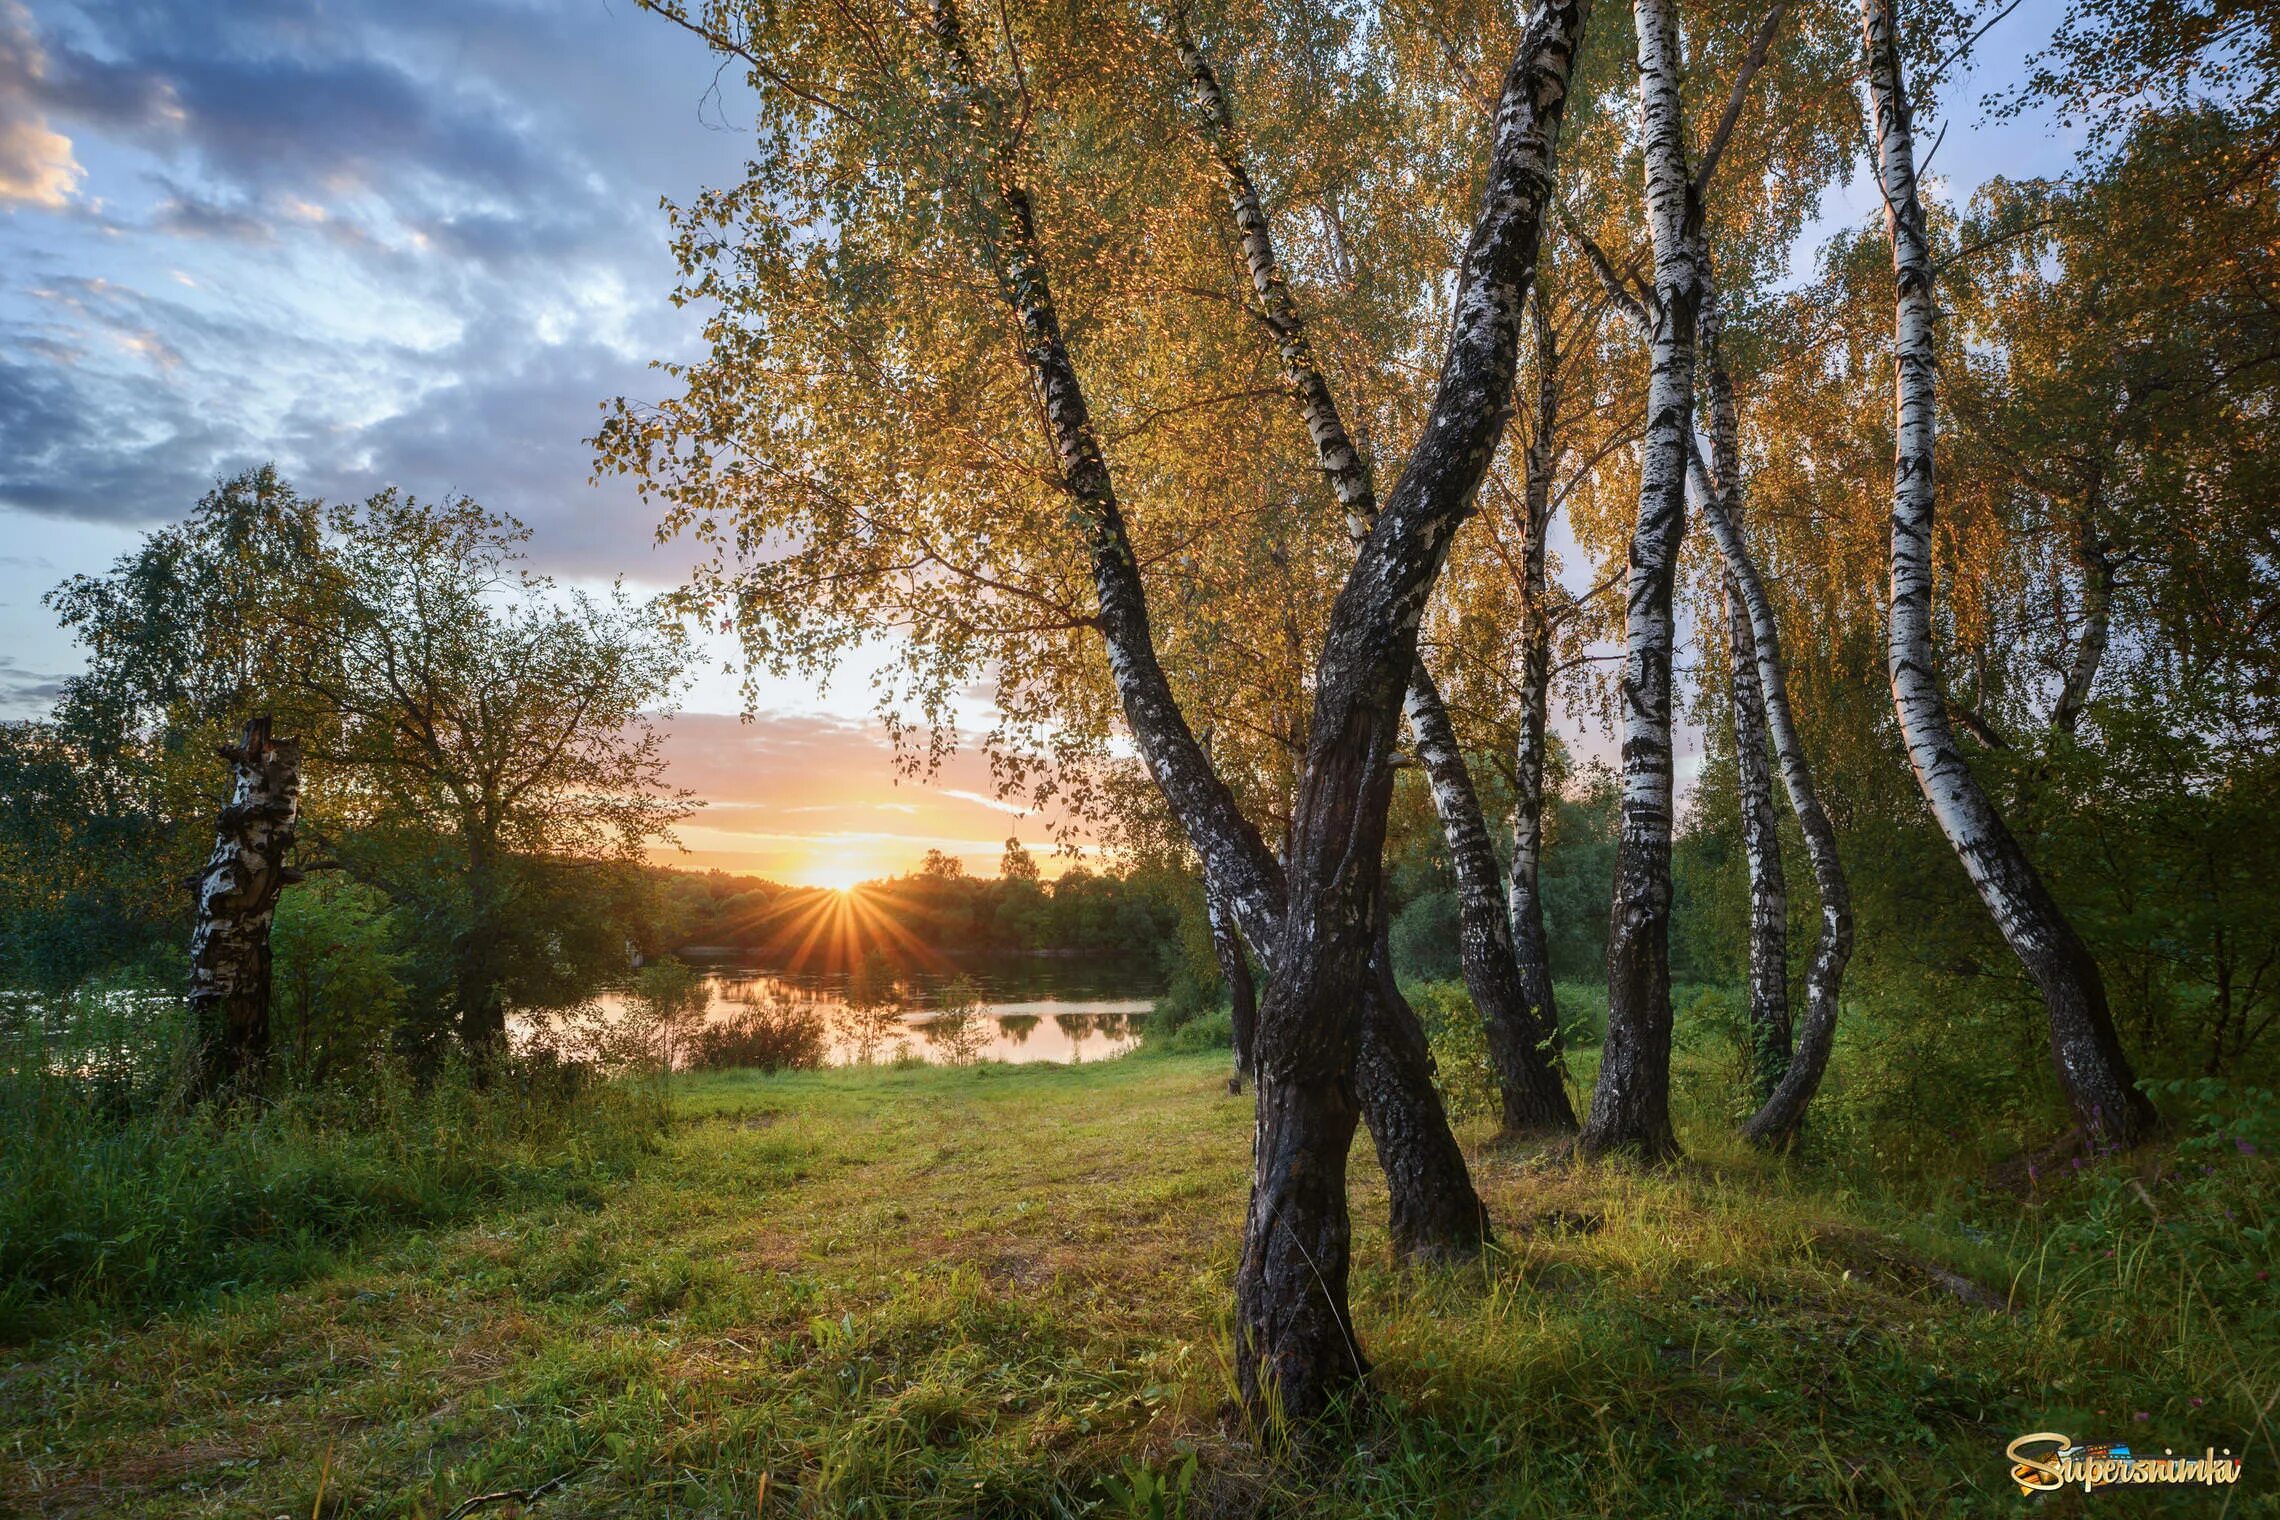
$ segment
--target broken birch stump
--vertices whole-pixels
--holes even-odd
[[[280,889],[301,877],[284,863],[294,841],[300,785],[300,741],[272,737],[269,717],[248,720],[239,744],[217,747],[233,771],[229,799],[220,810],[214,850],[193,883],[198,901],[191,945],[190,1006],[199,1043],[198,1079],[201,1096],[225,1095],[258,1087],[269,1055],[269,1008],[272,963],[271,925]]]

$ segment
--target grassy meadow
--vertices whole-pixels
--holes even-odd
[[[1231,1416],[1226,1308],[1244,1196],[1251,1103],[1227,1094],[1223,1052],[1150,1052],[1098,1065],[722,1073],[674,1079],[669,1126],[620,1181],[506,1197],[459,1223],[348,1236],[295,1284],[212,1291],[153,1318],[90,1304],[0,1354],[0,1511],[42,1516],[444,1516],[478,1495],[545,1488],[518,1511],[547,1520],[610,1516],[1072,1516],[1975,1515],[2018,1511],[2000,1453],[2029,1430],[2248,1453],[2240,1490],[2054,1496],[2046,1512],[2275,1513],[2270,1417],[2280,1366],[2270,1285],[2270,1158],[2222,1125],[2174,1150],[2039,1181],[2024,1202],[2002,1179],[1920,1177],[1904,1196],[1746,1155],[1697,1122],[1684,1166],[1650,1175],[1486,1148],[1477,1120],[1466,1131],[1501,1243],[1479,1267],[1423,1273],[1386,1267],[1383,1188],[1363,1142],[1355,1151],[1356,1311],[1379,1391],[1324,1450],[1297,1454]]]

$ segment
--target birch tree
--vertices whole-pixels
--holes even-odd
[[[1372,1069],[1423,1055],[1400,1039],[1373,1045],[1372,985],[1381,986],[1379,867],[1395,730],[1424,602],[1497,443],[1516,368],[1518,324],[1542,231],[1552,155],[1584,12],[1575,5],[1542,9],[1523,34],[1503,83],[1472,240],[1455,279],[1454,313],[1431,404],[1405,467],[1347,575],[1323,634],[1284,862],[1271,853],[1194,737],[1155,646],[1142,567],[1060,303],[1026,149],[1042,70],[1076,62],[1037,44],[1055,18],[1000,15],[985,51],[950,4],[938,4],[919,35],[889,16],[812,18],[755,10],[711,31],[746,57],[761,88],[798,101],[799,131],[780,138],[787,157],[755,166],[809,206],[826,185],[831,217],[768,245],[776,205],[739,194],[735,214],[761,221],[755,267],[789,279],[876,234],[932,259],[955,252],[980,272],[1016,327],[1029,416],[1051,444],[1048,509],[1034,520],[1047,564],[1072,547],[1089,593],[1071,609],[1065,586],[1037,578],[1010,523],[927,550],[926,571],[983,588],[1037,616],[1046,630],[1099,637],[1127,733],[1247,939],[1273,946],[1255,1040],[1258,1115],[1252,1195],[1236,1289],[1237,1367],[1247,1401],[1304,1419],[1328,1409],[1365,1371],[1346,1304],[1345,1154],[1358,1116],[1355,1089],[1392,1091]],[[759,330],[716,324],[716,355],[678,417],[624,414],[602,446],[682,502],[708,502],[710,459],[734,440],[737,472],[790,460],[765,434],[781,414],[744,412],[753,368],[733,365],[732,342],[767,344],[853,337],[843,304],[823,334],[790,334],[772,312]],[[760,575],[776,590],[807,570],[816,542],[856,528],[856,556],[820,594],[834,617],[871,595],[891,604],[932,590],[895,577],[923,515],[933,504],[924,452],[896,459],[894,493],[844,512],[845,491],[798,468],[797,501],[824,509],[782,520],[808,540]],[[891,327],[881,349],[838,348],[859,362],[897,352]],[[971,607],[934,635],[949,641],[975,626]],[[971,406],[974,377],[963,373],[945,406]],[[801,429],[830,398],[828,381],[807,395]],[[797,180],[835,157],[847,179]],[[748,544],[770,518],[756,512],[734,530]],[[889,436],[828,442],[839,458]],[[929,313],[896,306],[894,323],[923,323]],[[1439,1116],[1437,1101],[1391,1117]],[[796,613],[807,590],[773,607]],[[1415,1191],[1392,1174],[1397,1201]]]
[[[1933,262],[1916,169],[1913,129],[1891,0],[1864,0],[1862,13],[1877,180],[1884,196],[1894,282],[1895,472],[1891,526],[1888,664],[1895,709],[1916,779],[1935,818],[2005,939],[2043,995],[2059,1079],[2080,1126],[2101,1141],[2129,1145],[2149,1135],[2158,1122],[2122,1051],[2097,964],[1961,756],[1942,696],[1932,648],[1934,465],[1937,369],[1934,342]]]
[[[1585,1155],[1627,1152],[1648,1160],[1668,1159],[1678,1150],[1669,1115],[1670,994],[1669,937],[1672,806],[1672,675],[1674,583],[1685,522],[1700,285],[1696,264],[1701,212],[1688,167],[1682,108],[1678,20],[1674,0],[1635,0],[1647,219],[1653,251],[1654,306],[1646,437],[1642,450],[1639,507],[1629,554],[1625,654],[1621,688],[1623,789],[1608,957],[1608,1022],[1599,1076],[1580,1142]]]
[[[249,719],[238,742],[218,750],[232,771],[228,799],[221,810],[212,854],[194,881],[198,908],[190,948],[189,1006],[199,1035],[199,1087],[203,1094],[221,1096],[258,1090],[270,1060],[272,965],[271,929],[280,892],[300,875],[287,861],[294,846],[301,780],[299,740],[272,736],[269,718]]]
[[[1409,676],[1404,705],[1417,757],[1425,771],[1457,876],[1460,908],[1460,956],[1466,980],[1483,1021],[1503,1100],[1503,1128],[1514,1135],[1571,1133],[1576,1120],[1554,1060],[1556,1011],[1550,1002],[1548,968],[1533,988],[1518,961],[1493,842],[1446,705],[1422,659]],[[1229,203],[1264,325],[1275,339],[1284,373],[1356,551],[1364,547],[1380,510],[1372,470],[1348,432],[1339,403],[1315,356],[1305,322],[1280,263],[1270,222],[1246,163],[1231,106],[1216,72],[1177,10],[1166,23],[1189,75],[1197,131],[1225,177]],[[1396,1001],[1383,910],[1379,915],[1380,1002]]]

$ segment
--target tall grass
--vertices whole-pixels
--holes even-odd
[[[87,1316],[133,1318],[251,1286],[295,1280],[322,1267],[336,1248],[385,1228],[441,1224],[496,1202],[591,1198],[630,1167],[664,1122],[663,1098],[651,1084],[597,1080],[587,1069],[544,1058],[509,1065],[480,1090],[456,1070],[419,1083],[393,1064],[377,1063],[330,1087],[222,1109],[184,1101],[190,1031],[178,1000],[113,983],[64,999],[12,1007],[0,1043],[0,1340],[19,1341]]]

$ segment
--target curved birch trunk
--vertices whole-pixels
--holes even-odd
[[[1787,982],[1787,888],[1780,850],[1768,750],[1768,727],[1754,632],[1730,574],[1721,598],[1728,635],[1731,688],[1731,715],[1737,758],[1737,781],[1749,886],[1747,1023],[1755,1100],[1762,1105],[1777,1088],[1791,1058],[1792,1037]]]
[[[1763,581],[1742,534],[1697,455],[1692,466],[1697,495],[1752,630],[1768,728],[1792,812],[1798,819],[1820,904],[1820,930],[1814,958],[1807,975],[1804,1020],[1797,1028],[1789,1062],[1779,1082],[1742,1129],[1745,1138],[1777,1149],[1792,1140],[1826,1069],[1839,1008],[1843,975],[1850,956],[1854,930],[1849,884],[1839,857],[1834,827],[1821,803],[1789,699],[1778,627]]]
[[[1749,887],[1748,982],[1747,1013],[1754,1098],[1761,1107],[1777,1089],[1792,1056],[1787,957],[1787,892],[1768,757],[1769,725],[1765,684],[1760,675],[1758,639],[1734,569],[1728,568],[1722,595],[1730,661],[1731,715],[1736,748],[1738,792]],[[1700,351],[1707,382],[1709,429],[1718,505],[1743,549],[1738,412],[1722,354],[1723,313],[1706,241],[1697,247],[1702,277]]]
[[[300,876],[283,863],[295,839],[300,781],[300,745],[298,739],[272,737],[269,717],[247,721],[239,743],[218,748],[233,774],[229,801],[220,809],[215,844],[207,862],[193,882],[198,902],[190,949],[189,1005],[199,1041],[197,1081],[200,1096],[223,1097],[259,1089],[270,1055],[271,927],[279,892]]]
[[[1433,1061],[1423,1028],[1396,985],[1389,942],[1390,904],[1380,890],[1355,1078],[1364,1095],[1363,1115],[1387,1178],[1393,1254],[1397,1260],[1455,1262],[1476,1258],[1490,1237],[1489,1223],[1432,1080]]]
[[[1460,956],[1468,989],[1481,1014],[1502,1096],[1505,1128],[1514,1133],[1569,1133],[1575,1129],[1574,1115],[1550,1047],[1557,1021],[1540,1021],[1514,954],[1501,881],[1483,812],[1438,690],[1421,661],[1412,674],[1404,703],[1452,858],[1459,887]],[[1262,319],[1275,337],[1284,372],[1315,448],[1317,461],[1341,508],[1349,535],[1359,548],[1379,515],[1371,467],[1352,441],[1283,273],[1265,210],[1245,164],[1230,105],[1214,69],[1176,12],[1169,26],[1189,76],[1198,134],[1220,168]],[[1405,1132],[1372,1121],[1383,1159],[1386,1135]],[[1397,1080],[1407,1080],[1403,1068],[1384,1071]]]
[[[1468,989],[1481,1012],[1490,1058],[1500,1080],[1502,1130],[1512,1136],[1574,1134],[1577,1121],[1554,1057],[1556,1018],[1547,1004],[1535,1003],[1515,949],[1503,879],[1474,786],[1440,695],[1421,661],[1412,677],[1405,704],[1416,753],[1426,774],[1455,868],[1460,908],[1460,957]]]
[[[1560,1032],[1540,886],[1549,695],[1552,648],[1547,539],[1557,448],[1560,355],[1541,283],[1530,311],[1537,348],[1537,393],[1531,442],[1524,456],[1523,497],[1528,520],[1522,565],[1522,618],[1514,760],[1515,798],[1512,851],[1506,884],[1506,907],[1512,945],[1530,1016],[1547,1034],[1551,1063],[1560,1066]]]
[[[1586,0],[1546,0],[1529,20],[1500,95],[1483,198],[1459,272],[1451,328],[1434,397],[1417,442],[1332,610],[1318,667],[1308,749],[1296,798],[1282,951],[1260,1013],[1261,1094],[1277,1081],[1276,1052],[1301,1041],[1298,1030],[1342,1017],[1342,1000],[1368,972],[1402,697],[1417,658],[1417,635],[1423,609],[1498,444],[1518,367],[1519,327],[1550,207],[1554,148],[1587,12]],[[1270,1384],[1292,1412],[1310,1415],[1336,1386],[1314,1381],[1271,1340],[1293,1295],[1313,1292],[1313,1264],[1279,1233],[1278,1190],[1313,1186],[1313,1180],[1288,1177],[1263,1126],[1251,1221],[1237,1280],[1238,1371],[1247,1400],[1264,1404]]]
[[[1586,1156],[1622,1152],[1655,1162],[1678,1154],[1669,1111],[1670,1000],[1669,935],[1673,806],[1672,677],[1674,576],[1685,523],[1687,460],[1692,451],[1692,405],[1699,278],[1695,253],[1700,213],[1687,167],[1680,87],[1680,57],[1675,0],[1634,0],[1641,88],[1647,209],[1653,245],[1656,294],[1639,509],[1630,547],[1623,699],[1622,794],[1608,952],[1608,1019],[1599,1077],[1579,1145]]]
[[[1333,609],[1316,684],[1314,712],[1291,831],[1290,870],[1278,905],[1276,866],[1197,743],[1164,680],[1147,627],[1145,597],[1108,472],[1054,307],[1030,207],[1002,123],[1005,104],[981,84],[951,0],[935,0],[932,25],[968,114],[989,142],[999,215],[991,240],[1004,295],[1023,327],[1023,352],[1052,433],[1075,524],[1090,550],[1101,627],[1127,721],[1146,763],[1244,928],[1276,946],[1256,1035],[1258,1111],[1252,1191],[1236,1285],[1236,1360],[1242,1397],[1251,1411],[1308,1421],[1334,1407],[1366,1372],[1346,1303],[1350,1248],[1345,1163],[1357,1115],[1352,1077],[1361,1037],[1374,943],[1373,922],[1401,692],[1413,664],[1420,612],[1494,449],[1513,378],[1518,314],[1533,271],[1551,185],[1551,157],[1585,13],[1581,0],[1541,7],[1527,28],[1500,99],[1484,202],[1459,273],[1455,318],[1433,405],[1405,472]]]
[[[1363,1013],[1361,1065],[1356,1072],[1361,1106],[1389,1186],[1392,1238],[1397,1256],[1444,1260],[1476,1253],[1485,1237],[1482,1208],[1432,1082],[1432,1064],[1413,1013],[1388,978]],[[1280,266],[1265,210],[1244,161],[1230,105],[1211,65],[1175,10],[1168,25],[1188,75],[1198,134],[1220,169],[1262,319],[1275,337],[1284,372],[1316,450],[1317,460],[1342,510],[1349,535],[1358,547],[1366,538],[1379,510],[1371,470],[1352,442]]]
[[[2083,1130],[2109,1143],[2132,1144],[2153,1132],[2158,1116],[2137,1085],[2119,1041],[2096,963],[1960,755],[1939,688],[1933,657],[1932,626],[1936,356],[1933,338],[1932,266],[1914,161],[1912,129],[1890,0],[1863,0],[1863,25],[1873,108],[1873,131],[1895,277],[1895,345],[1896,454],[1891,546],[1888,664],[1895,708],[1913,769],[1931,810],[1998,927],[2044,997],[2058,1077]]]

